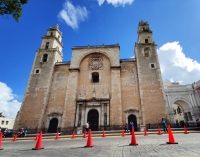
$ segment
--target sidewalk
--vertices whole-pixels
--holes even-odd
[[[118,130],[114,132],[112,131],[105,131],[106,136],[119,136],[119,137],[123,134]],[[48,134],[43,134],[43,138],[44,140],[47,139],[55,139],[56,133],[46,133]],[[17,138],[17,140],[34,140],[36,135],[37,134],[31,134],[31,137],[27,137]],[[92,133],[92,137],[102,137],[102,131],[95,131],[93,132]],[[70,138],[73,136],[71,135],[60,135],[59,138]],[[184,134],[184,131],[172,131],[174,135],[175,134]],[[156,135],[159,133],[157,132],[151,132],[153,131],[149,132],[148,130],[147,134],[150,135]],[[2,141],[12,141],[14,137],[10,138],[3,138]],[[189,134],[194,133],[200,133],[200,131],[190,130],[192,131],[188,131]],[[135,132],[135,135],[139,135],[144,136],[144,132]],[[83,134],[79,134],[81,135],[75,135],[75,138],[83,138]],[[130,136],[130,133],[125,133],[125,136]],[[162,134],[168,134],[166,133],[165,133],[161,131]]]

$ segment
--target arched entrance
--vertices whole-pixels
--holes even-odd
[[[56,133],[57,131],[58,123],[58,119],[56,118],[52,118],[54,119],[51,119],[49,126],[48,133]]]
[[[133,122],[134,124],[134,130],[137,131],[137,119],[135,115],[132,114],[128,116],[128,128],[130,126],[130,122]]]
[[[93,131],[98,131],[99,121],[99,115],[98,111],[93,109],[94,110],[90,110],[88,113],[87,122],[89,122],[90,129]]]
[[[174,117],[176,125],[178,126],[176,127],[184,127],[185,123],[188,123],[193,121],[192,114],[190,111],[190,107],[188,103],[182,100],[176,100],[173,104]]]

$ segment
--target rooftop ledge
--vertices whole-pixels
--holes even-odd
[[[89,49],[94,48],[104,48],[115,47],[119,47],[120,50],[120,45],[118,44],[106,45],[102,44],[104,45],[95,45],[81,46],[74,46],[73,45],[72,50],[75,49],[80,49],[85,48],[83,49],[87,48],[91,48]]]

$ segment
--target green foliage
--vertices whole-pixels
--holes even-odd
[[[18,22],[19,22],[19,18],[21,17],[22,13],[22,6],[28,2],[28,0],[0,0],[0,15],[4,15],[9,14],[7,15],[12,15],[13,18]]]

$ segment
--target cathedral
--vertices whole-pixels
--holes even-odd
[[[147,22],[140,21],[138,25],[138,39],[134,47],[134,54],[135,58],[123,59],[119,59],[120,48],[119,44],[108,45],[84,46],[76,46],[72,47],[72,56],[70,62],[63,62],[63,53],[62,34],[57,24],[54,28],[49,28],[46,34],[42,38],[41,47],[37,50],[26,89],[23,101],[20,110],[17,115],[14,127],[15,130],[22,127],[30,130],[44,130],[44,132],[56,132],[58,128],[61,131],[71,130],[82,126],[89,121],[90,127],[93,131],[102,130],[121,129],[126,123],[129,124],[132,120],[136,131],[141,125],[154,124],[159,124],[162,117],[169,119],[166,103],[160,67],[158,58],[156,45],[152,37],[152,32]]]

